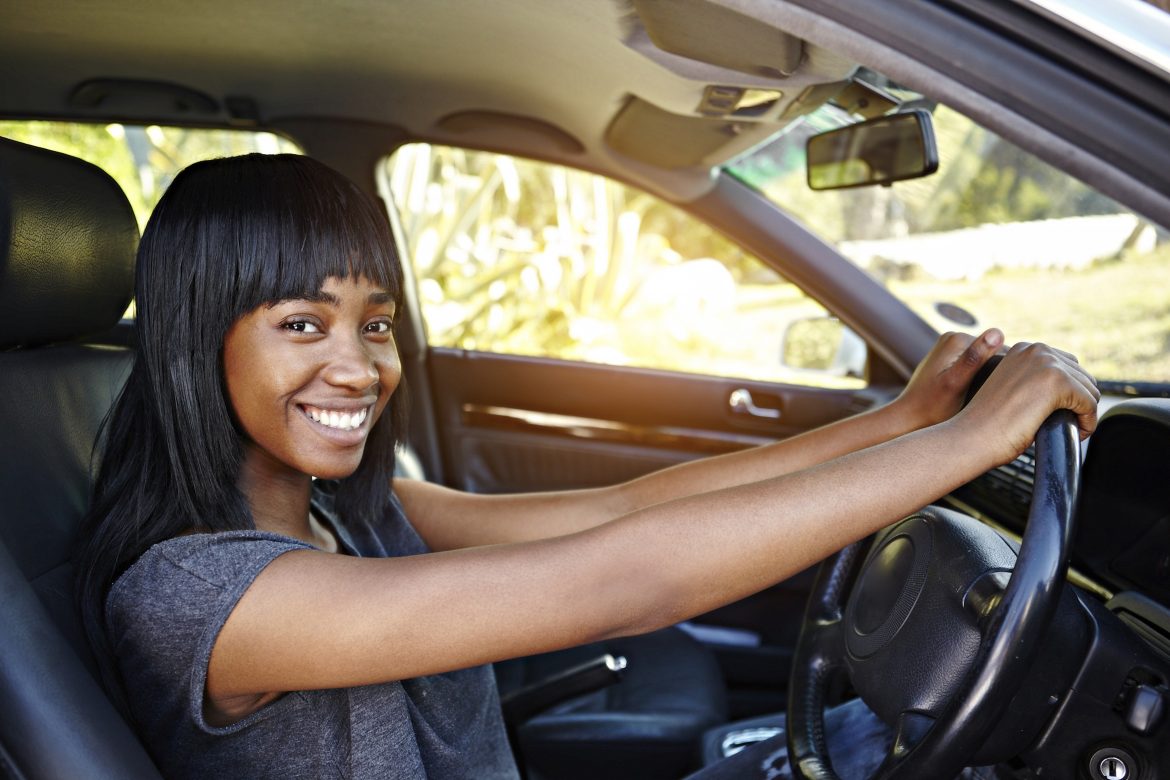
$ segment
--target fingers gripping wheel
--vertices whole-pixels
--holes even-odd
[[[896,730],[895,741],[873,780],[954,777],[972,761],[1021,686],[1057,606],[1067,567],[1080,465],[1077,429],[1073,414],[1063,411],[1051,415],[1036,435],[1037,474],[1027,525],[1018,559],[1000,537],[970,518],[930,507],[878,534],[867,556],[864,541],[849,546],[822,564],[809,602],[795,656],[789,698],[788,749],[795,776],[809,780],[838,780],[828,757],[823,716],[828,681],[835,671],[846,670],[865,703]]]

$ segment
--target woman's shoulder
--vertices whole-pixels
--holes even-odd
[[[157,569],[161,567],[176,567],[181,569],[214,567],[218,563],[265,555],[273,551],[283,552],[292,549],[313,549],[308,543],[276,533],[250,529],[244,530],[213,532],[196,532],[179,535],[153,545],[129,567],[123,577],[136,569]]]
[[[300,549],[314,549],[307,543],[274,533],[255,530],[243,530],[211,533],[194,533],[177,536],[155,544],[144,553],[114,582],[107,599],[107,611],[118,612],[119,607],[132,605],[136,609],[148,600],[165,609],[184,602],[195,592],[209,589],[239,595],[267,564],[283,553]]]

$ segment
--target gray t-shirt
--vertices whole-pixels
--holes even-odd
[[[498,696],[490,668],[484,666],[409,680],[342,689],[291,692],[228,727],[214,727],[204,720],[203,696],[210,653],[220,629],[244,592],[263,568],[283,552],[309,548],[304,542],[258,530],[182,536],[148,549],[113,585],[107,601],[107,623],[132,712],[146,746],[167,778],[359,778],[400,779],[519,778],[502,725]],[[315,512],[333,525],[346,554],[383,558],[425,552],[427,548],[406,519],[396,498],[379,524],[348,527],[335,519],[329,497],[318,492],[313,499]]]

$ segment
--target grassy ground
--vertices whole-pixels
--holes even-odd
[[[923,279],[889,282],[893,292],[911,305],[940,331],[958,329],[974,332],[993,325],[1003,329],[1009,341],[1044,341],[1077,355],[1098,379],[1170,383],[1170,247],[1168,243],[1154,252],[1132,253],[1120,259],[1100,262],[1080,271],[997,270],[971,281],[943,282]],[[779,360],[785,327],[797,319],[816,316],[824,311],[786,284],[739,285],[734,311],[686,320],[686,338],[670,338],[659,315],[646,319],[633,316],[618,323],[614,352],[620,359],[591,355],[587,359],[719,375],[837,387],[857,387],[861,381],[788,369]],[[940,317],[933,308],[939,302],[955,303],[977,316],[979,324],[965,329]]]
[[[1099,379],[1170,382],[1170,243],[1152,252],[1128,255],[1122,259],[1098,263],[1082,272],[1001,271],[989,273],[979,280],[954,283],[916,281],[892,283],[890,288],[939,328],[957,328],[929,312],[935,301],[956,302],[977,316],[980,327],[997,326],[1004,330],[1009,341],[1042,340],[1076,354]]]

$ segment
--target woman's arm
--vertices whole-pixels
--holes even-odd
[[[662,502],[586,531],[546,540],[384,560],[357,559],[311,551],[297,551],[280,556],[260,574],[227,620],[211,655],[207,691],[211,707],[234,698],[290,690],[348,686],[399,679],[568,646],[600,638],[647,631],[724,604],[780,581],[838,548],[893,521],[1023,451],[1046,416],[1055,408],[1073,408],[1086,435],[1095,425],[1097,392],[1081,368],[1058,352],[1039,346],[1016,346],[970,406],[947,421],[792,474]]]
[[[767,446],[681,464],[612,487],[571,491],[494,496],[471,494],[409,480],[396,480],[395,487],[410,520],[433,550],[447,550],[491,544],[529,541],[577,532],[669,499],[727,488],[791,473],[950,418],[957,411],[974,374],[1003,344],[1003,335],[991,329],[978,338],[958,333],[944,334],[918,368],[902,394],[891,404]]]

